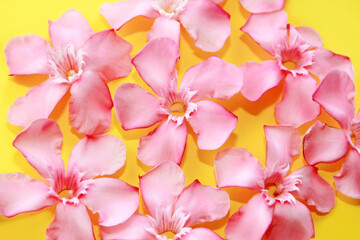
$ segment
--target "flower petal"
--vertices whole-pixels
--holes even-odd
[[[241,3],[244,8],[248,11],[252,13],[262,13],[278,11],[283,9],[284,5],[284,0],[275,0],[271,1],[265,0],[240,0]]]
[[[225,234],[227,239],[232,240],[249,240],[262,239],[262,237],[268,228],[273,218],[273,207],[269,207],[264,197],[259,193],[252,197],[249,202],[241,207],[238,212],[231,216],[229,220],[225,229]]]
[[[185,175],[179,166],[172,162],[163,162],[144,175],[139,178],[142,195],[145,204],[151,216],[155,216],[156,208],[165,207],[170,204],[174,203],[180,194],[183,190],[185,186]]]
[[[46,238],[49,240],[58,240],[81,239],[86,239],[88,240],[95,239],[93,232],[91,220],[84,205],[80,204],[76,205],[65,204],[59,203],[56,209],[55,218],[49,226],[46,231]]]
[[[72,84],[70,91],[71,94],[69,110],[71,119],[71,125],[80,133],[88,135],[99,135],[104,133],[109,129],[111,121],[111,110],[113,105],[109,89],[105,82],[96,74],[90,71],[85,71],[80,78]]]
[[[50,74],[50,70],[47,56],[47,52],[50,51],[51,47],[49,43],[43,38],[34,34],[27,34],[29,35],[18,36],[13,38],[7,42],[4,52],[6,60],[7,65],[10,71],[10,75],[19,75],[42,74],[46,75]]]
[[[336,161],[344,157],[347,153],[349,149],[349,145],[347,137],[343,131],[343,130],[330,127],[317,121],[307,132],[304,137],[303,143],[304,153],[304,157],[307,163],[311,165],[315,165],[322,162],[331,163]]]
[[[189,1],[184,11],[179,16],[180,21],[188,32],[194,39],[194,44],[199,48],[205,51],[210,52],[215,52],[222,48],[225,42],[229,36],[231,32],[230,23],[230,15],[226,12],[218,5],[214,2],[210,0],[193,0]]]
[[[54,48],[58,48],[62,46],[64,47],[71,43],[74,44],[76,49],[78,49],[82,47],[86,40],[88,40],[94,33],[90,26],[88,22],[78,10],[74,9],[70,9],[63,14],[58,20],[54,21],[49,21],[49,33],[52,44]]]
[[[298,33],[305,39],[307,43],[316,48],[322,48],[323,44],[323,42],[319,33],[314,29],[308,26],[300,26],[295,28]]]
[[[195,228],[197,229],[193,229],[188,233],[182,237],[181,236],[181,240],[197,240],[201,239],[212,240],[224,240],[220,236],[211,230],[206,228]]]
[[[300,75],[295,78],[289,73],[286,78],[284,92],[283,97],[280,103],[275,106],[275,114],[277,121],[283,124],[289,124],[295,127],[297,127],[303,124],[316,118],[320,114],[321,110],[320,106],[312,100],[312,96],[316,89],[317,85],[316,81],[309,75]]]
[[[197,106],[196,112],[192,113],[188,121],[193,129],[197,136],[197,143],[200,149],[211,150],[216,149],[222,146],[226,141],[236,126],[238,118],[219,104],[212,101],[205,100],[196,102]]]
[[[349,75],[342,71],[335,70],[329,73],[322,81],[313,95],[313,99],[321,105],[325,110],[328,113],[335,119],[339,122],[340,126],[344,129],[348,129],[351,122],[354,117],[355,111],[354,97],[356,92],[355,86],[353,80],[349,76]]]
[[[166,37],[171,39],[176,42],[179,47],[180,33],[180,23],[174,19],[163,16],[159,16],[161,17],[156,18],[153,25],[151,31],[147,32],[147,37],[149,41],[157,38],[161,38]]]
[[[187,129],[185,123],[177,126],[175,122],[171,121],[165,121],[159,125],[156,129],[140,139],[139,146],[137,152],[138,159],[148,166],[154,166],[162,162],[167,161],[171,161],[179,165],[181,162],[185,147],[186,143],[187,135]]]
[[[178,45],[172,40],[168,38],[162,38],[149,41],[145,47],[134,57],[132,61],[136,69],[141,77],[152,89],[155,93],[162,97],[162,91],[168,91],[167,88],[172,87],[177,87],[177,74],[175,66],[180,56]]]
[[[259,162],[248,150],[241,148],[231,148],[220,151],[216,156],[214,164],[217,183],[217,186],[221,188],[226,187],[230,187],[235,186],[247,188],[255,190],[260,190],[260,185],[259,187],[258,181],[262,179],[264,175],[264,171],[263,168]]]
[[[19,98],[13,103],[9,109],[7,119],[13,125],[25,127],[35,120],[43,118],[48,118],[57,104],[66,93],[70,86],[66,83],[57,83],[52,80],[54,79],[49,79],[39,85],[32,88],[27,92],[25,96]]]
[[[192,101],[209,98],[228,99],[232,97],[239,92],[242,86],[243,82],[243,77],[241,72],[235,65],[228,63],[221,59],[217,57],[211,57],[206,60],[194,66],[189,68],[186,72],[181,83],[180,92],[189,89],[192,91],[197,91],[196,95],[192,99]]]

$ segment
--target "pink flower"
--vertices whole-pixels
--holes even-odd
[[[312,96],[317,87],[317,82],[309,73],[317,75],[322,80],[328,72],[334,69],[345,70],[353,79],[354,73],[350,58],[333,53],[329,50],[322,48],[323,43],[319,34],[313,29],[309,27],[294,27],[287,23],[287,14],[283,11],[266,14],[251,14],[242,30],[250,35],[264,49],[276,59],[259,63],[253,62],[248,62],[240,67],[244,73],[244,85],[242,89],[243,96],[252,101],[256,101],[261,97],[263,93],[279,84],[281,80],[285,77],[285,85],[283,97],[280,103],[275,106],[275,116],[279,123],[286,124],[290,124],[297,127],[304,123],[312,120],[320,114],[320,106],[312,100]]]
[[[240,2],[244,8],[248,11],[252,13],[264,13],[278,11],[283,9],[284,7],[285,0],[240,0]]]
[[[215,160],[215,169],[218,186],[222,188],[231,186],[248,188],[260,192],[251,198],[249,202],[240,208],[238,212],[231,216],[225,230],[226,237],[230,240],[260,240],[265,234],[267,239],[290,239],[303,240],[312,238],[314,234],[313,224],[311,214],[308,208],[295,198],[303,199],[308,205],[314,205],[319,212],[326,213],[332,209],[335,203],[335,196],[334,191],[329,184],[318,175],[317,168],[310,166],[303,167],[286,176],[294,156],[300,154],[301,142],[301,136],[295,128],[281,125],[277,126],[264,126],[267,143],[267,149],[266,170],[262,167],[258,160],[245,149],[230,148],[219,152]]]
[[[230,23],[230,15],[226,12],[212,0],[129,0],[127,1],[117,1],[113,3],[104,3],[100,8],[101,13],[115,30],[119,29],[128,21],[137,16],[143,16],[149,18],[156,18],[151,30],[147,36],[149,40],[162,37],[169,37],[179,44],[180,26],[179,20],[194,40],[194,45],[205,51],[212,52],[218,51],[224,44],[231,32]]]
[[[94,178],[98,176],[113,174],[123,166],[126,158],[126,151],[124,143],[117,137],[109,135],[94,137],[87,137],[79,141],[72,151],[68,162],[67,173],[65,173],[63,160],[61,158],[62,135],[59,127],[56,122],[46,119],[41,119],[35,121],[18,135],[12,144],[24,155],[26,159],[50,185],[21,173],[8,173],[0,174],[0,214],[9,218],[23,212],[35,211],[57,203],[55,218],[46,231],[47,239],[94,239],[92,224],[86,208],[95,214],[99,213],[99,224],[105,226],[112,226],[125,221],[135,212],[138,206],[138,189],[120,180],[111,178]]]
[[[42,118],[48,118],[56,105],[69,89],[71,94],[69,110],[71,119],[71,125],[80,133],[88,135],[99,135],[107,131],[110,126],[111,118],[111,109],[113,105],[108,87],[105,81],[110,81],[116,78],[127,76],[130,72],[132,67],[129,54],[132,48],[130,44],[116,35],[115,31],[111,30],[94,33],[86,20],[77,10],[68,10],[57,20],[53,22],[49,21],[49,34],[53,47],[43,38],[33,34],[16,37],[9,41],[5,49],[5,56],[11,75],[49,74],[49,79],[38,86],[34,87],[27,92],[26,96],[17,99],[15,103],[10,107],[8,114],[8,121],[12,124],[25,127],[35,120]]]
[[[195,240],[199,239],[218,240],[223,239],[212,231],[206,228],[202,227],[192,229],[191,227],[200,223],[209,222],[223,218],[227,213],[230,207],[230,202],[228,194],[224,191],[210,186],[203,185],[197,180],[184,189],[185,185],[185,175],[179,166],[172,162],[163,162],[140,178],[140,187],[143,199],[150,216],[146,216],[136,213],[129,220],[123,224],[111,227],[102,227],[101,231],[103,239],[135,239],[158,240],[166,240],[170,239],[177,240]],[[172,237],[168,238],[165,233],[169,233]]]
[[[304,157],[308,164],[313,165],[320,163],[332,163],[342,158],[346,157],[343,166],[342,171],[334,177],[335,179],[336,188],[342,193],[350,197],[360,199],[360,110],[355,118],[355,109],[354,98],[356,90],[353,81],[347,73],[340,71],[333,71],[328,74],[321,83],[314,95],[314,100],[320,104],[339,124],[341,129],[328,126],[317,121],[308,131],[304,137]]]
[[[187,128],[185,123],[186,119],[197,135],[197,142],[200,149],[216,149],[222,146],[237,125],[237,117],[217,103],[207,100],[198,100],[211,98],[226,99],[230,98],[240,90],[242,83],[241,71],[234,65],[226,62],[216,57],[212,57],[188,69],[184,76],[179,90],[177,90],[177,74],[175,65],[179,57],[179,50],[175,42],[167,38],[161,38],[150,41],[133,59],[133,64],[142,78],[160,98],[156,97],[135,84],[125,83],[116,90],[114,97],[115,109],[119,120],[125,130],[148,127],[166,118],[168,120],[163,122],[152,132],[147,136],[141,138],[137,154],[138,158],[145,164],[153,166],[164,161],[172,161],[180,165],[185,146],[187,135]]]

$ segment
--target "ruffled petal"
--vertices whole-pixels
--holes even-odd
[[[271,1],[265,0],[240,0],[241,3],[244,8],[248,11],[252,13],[262,13],[278,11],[283,9],[284,5],[284,0],[275,0]]]
[[[190,216],[186,223],[186,226],[191,226],[202,223],[207,222],[218,220],[222,218],[226,215],[229,210],[230,206],[230,200],[228,194],[224,190],[218,189],[214,187],[206,185],[202,185],[198,180],[196,180],[191,184],[180,194],[179,198],[176,203],[175,209],[182,208],[185,214],[190,214]]]
[[[275,106],[275,114],[277,121],[283,124],[289,124],[295,127],[297,127],[303,124],[316,118],[320,114],[321,110],[320,106],[312,100],[312,96],[315,91],[317,86],[316,82],[310,75],[298,76],[295,79],[292,74],[288,74],[286,79],[284,92],[283,97],[280,103]]]
[[[46,231],[46,238],[49,240],[58,240],[81,239],[85,239],[90,240],[95,239],[93,232],[91,220],[85,207],[81,204],[76,205],[64,204],[58,204],[56,209],[55,218],[49,226]]]
[[[165,162],[160,164],[144,175],[139,178],[142,195],[145,204],[151,216],[156,216],[156,209],[160,207],[167,207],[168,204],[173,204],[183,190],[185,186],[185,176],[181,168],[172,162]]]
[[[305,39],[307,43],[316,48],[322,48],[323,44],[323,42],[319,33],[314,29],[308,26],[300,26],[295,28],[298,33]]]
[[[192,114],[188,120],[189,123],[193,129],[197,136],[197,144],[200,149],[211,150],[216,149],[222,146],[226,141],[236,126],[238,118],[219,104],[212,101],[204,100],[202,101],[196,102],[197,106],[197,110]]]
[[[181,236],[181,240],[197,240],[201,239],[212,240],[224,240],[220,236],[211,230],[206,228],[195,228],[197,229],[193,229],[188,233],[182,237]]]
[[[4,52],[6,60],[7,65],[10,71],[10,75],[21,75],[42,74],[46,75],[50,74],[50,70],[48,61],[47,52],[49,52],[51,48],[50,44],[43,38],[34,34],[27,34],[29,35],[18,36],[13,38],[7,42]]]
[[[159,125],[156,129],[140,139],[139,146],[137,152],[138,159],[148,166],[154,166],[162,162],[169,161],[173,162],[179,165],[181,162],[185,147],[186,143],[187,135],[187,129],[185,123],[178,126],[175,122],[171,121],[165,121]]]
[[[82,47],[86,40],[88,40],[94,33],[90,26],[88,22],[78,10],[74,9],[70,9],[63,14],[58,20],[54,21],[49,21],[49,33],[52,44],[55,48],[64,47],[71,43],[71,44],[75,45],[75,48],[78,49]]]
[[[182,24],[195,41],[194,42],[195,46],[205,51],[211,52],[215,52],[222,48],[226,40],[229,36],[231,32],[230,23],[230,15],[226,12],[218,5],[214,2],[210,0],[193,0],[189,1],[184,11],[180,14],[179,18]]]
[[[189,68],[186,72],[181,83],[180,92],[189,89],[192,91],[197,91],[195,96],[192,99],[192,101],[209,98],[228,99],[232,97],[239,92],[242,86],[243,82],[243,77],[241,71],[235,65],[228,63],[221,59],[217,57],[211,57],[206,60],[194,66]]]
[[[174,19],[163,16],[159,16],[161,17],[156,18],[153,25],[151,31],[147,32],[147,37],[149,41],[154,39],[166,37],[171,39],[176,42],[179,47],[180,33],[180,23]]]
[[[111,110],[113,105],[109,89],[105,82],[101,78],[100,76],[90,71],[87,71],[82,74],[81,78],[73,83],[70,90],[71,95],[70,102],[69,111],[71,119],[71,125],[80,133],[88,135],[99,135],[104,133],[109,129],[111,121]]]
[[[268,228],[273,218],[273,208],[268,205],[264,197],[259,193],[254,196],[249,202],[241,207],[238,212],[231,216],[229,220],[225,229],[225,234],[227,239],[232,240],[255,240],[262,239],[262,237]]]
[[[349,145],[348,140],[346,134],[342,130],[327,126],[327,125],[317,121],[308,131],[305,135],[303,141],[304,157],[307,163],[311,165],[315,165],[322,162],[331,163],[336,161],[344,157],[347,153],[349,149]]]
[[[255,190],[260,190],[260,187],[258,183],[259,180],[263,179],[264,173],[263,168],[259,162],[248,150],[241,148],[230,148],[221,151],[216,155],[214,164],[217,183],[217,186],[221,188],[226,187],[230,187],[234,186],[247,188]]]

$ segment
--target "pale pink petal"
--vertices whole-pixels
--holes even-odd
[[[336,161],[344,157],[348,153],[349,145],[348,140],[346,134],[340,129],[333,128],[321,123],[317,120],[304,136],[303,145],[303,151],[304,157],[307,163],[311,165],[315,165],[322,162],[331,163]]]
[[[308,26],[300,26],[295,28],[298,33],[305,39],[307,43],[316,48],[322,48],[323,44],[323,42],[319,33],[314,29]]]
[[[29,163],[46,179],[50,179],[55,176],[64,174],[64,165],[63,161],[61,157],[61,149],[63,136],[60,129],[58,125],[55,121],[47,119],[41,119],[35,121],[27,128],[18,134],[13,143],[14,147],[18,149],[24,156]]]
[[[78,10],[74,9],[70,9],[63,14],[58,20],[54,21],[49,21],[49,33],[52,45],[56,48],[63,46],[64,47],[71,43],[78,49],[82,47],[86,40],[88,40],[94,33],[90,26],[88,22]]]
[[[297,200],[295,204],[286,203],[282,204],[278,202],[276,203],[272,223],[269,228],[266,234],[268,240],[286,239],[287,240],[308,240],[314,237],[314,229],[311,214],[307,207]]]
[[[185,186],[185,176],[181,168],[172,162],[165,162],[160,164],[144,175],[139,178],[142,195],[145,204],[151,216],[155,216],[156,208],[163,207],[167,207],[168,204],[174,203],[180,194],[183,190]]]
[[[161,105],[161,100],[148,92],[141,87],[135,84],[131,83],[125,83],[118,87],[114,95],[114,107],[118,118],[123,128],[123,129],[127,130],[139,128],[145,128],[153,125],[167,116],[160,114],[158,110]]]
[[[4,53],[7,65],[10,71],[10,75],[22,75],[39,74],[43,74],[47,75],[50,74],[50,70],[47,55],[51,48],[50,44],[43,38],[34,34],[26,35],[15,37],[8,41],[5,47]]]
[[[203,239],[210,240],[224,240],[220,236],[211,230],[206,228],[195,228],[197,229],[193,229],[187,234],[182,237],[181,236],[181,240],[199,240]]]
[[[262,237],[268,228],[272,220],[273,216],[273,207],[268,206],[268,204],[263,196],[259,193],[252,197],[249,202],[241,207],[238,212],[231,216],[229,220],[225,229],[225,235],[228,240],[257,240],[262,239]]]
[[[266,0],[240,0],[241,3],[244,8],[248,11],[252,13],[262,13],[278,11],[283,9],[285,0],[270,0],[272,1]]]
[[[211,150],[216,149],[222,146],[226,141],[236,126],[238,118],[219,104],[212,101],[204,100],[202,101],[196,102],[197,106],[197,110],[192,114],[188,120],[189,123],[193,129],[197,136],[197,144],[200,149]]]
[[[85,207],[81,204],[75,205],[65,204],[59,203],[56,209],[55,218],[49,226],[46,231],[46,236],[47,240],[58,240],[81,239],[85,239],[90,240],[95,239],[92,226],[91,220]]]
[[[256,101],[268,90],[272,88],[277,86],[284,77],[285,76],[283,71],[281,71],[277,62],[270,60],[271,61],[266,61],[258,63],[251,61],[247,62],[240,66],[240,71],[241,70],[243,74],[243,78],[244,82],[242,87],[241,92],[244,96],[251,101]]]
[[[320,114],[321,110],[320,106],[312,100],[312,95],[316,89],[317,85],[316,81],[309,75],[300,75],[294,78],[292,74],[288,74],[286,79],[284,92],[283,97],[280,103],[275,106],[275,115],[278,122],[282,124],[288,124],[297,127],[303,124],[316,118]]]
[[[119,170],[124,165],[126,158],[126,150],[125,145],[121,139],[112,135],[102,135],[104,136],[90,137],[86,137],[82,139],[76,144],[71,153],[68,163],[68,172],[75,170],[79,171],[82,175],[82,179],[89,179],[98,176],[109,175],[113,174]]]
[[[36,179],[32,179],[28,176],[24,174],[20,173],[4,173],[0,175],[0,214],[7,217],[11,217],[19,213],[33,211],[35,211],[54,204],[56,200],[50,197],[50,193],[49,188],[45,183],[41,181]]]
[[[179,16],[180,21],[185,28],[195,41],[194,42],[195,46],[205,51],[211,52],[215,52],[222,48],[225,42],[229,36],[231,32],[230,23],[230,15],[226,12],[218,5],[214,2],[210,0],[193,0],[189,1],[184,11]]]
[[[175,66],[180,56],[179,49],[177,43],[172,40],[168,38],[161,38],[149,41],[145,47],[134,57],[132,61],[139,74],[144,81],[150,86],[155,93],[162,97],[162,91],[168,91],[167,88],[172,87],[177,87],[177,74]]]
[[[360,156],[359,152],[355,149],[351,149],[343,164],[343,166],[342,171],[338,174],[334,176],[336,188],[342,193],[352,198],[360,199]]]
[[[221,59],[217,57],[211,57],[206,60],[196,65],[189,68],[185,73],[180,87],[180,91],[184,91],[189,89],[193,91],[197,91],[196,95],[192,99],[192,101],[209,98],[228,99],[232,97],[239,92],[242,86],[243,82],[243,77],[241,71],[235,65],[228,63]]]
[[[57,83],[52,80],[54,79],[49,79],[39,85],[32,88],[27,92],[25,96],[18,98],[11,106],[8,111],[7,120],[13,125],[25,127],[35,120],[43,118],[48,118],[55,107],[62,97],[65,95],[69,88],[69,85],[66,83]]]
[[[109,129],[111,121],[111,110],[113,105],[109,89],[105,82],[101,78],[100,76],[90,71],[87,71],[82,74],[81,78],[73,83],[70,90],[71,95],[70,102],[69,111],[71,119],[71,125],[80,133],[88,135],[99,135],[104,133]]]
[[[180,23],[174,19],[163,16],[159,16],[161,17],[156,18],[153,25],[151,31],[147,32],[147,37],[149,41],[153,39],[161,38],[165,37],[169,38],[173,40],[179,45],[180,33]]]
[[[301,180],[301,184],[299,186],[299,191],[292,192],[293,195],[300,198],[305,200],[308,205],[314,205],[319,212],[326,213],[330,211],[334,207],[335,203],[335,192],[331,185],[322,178],[320,176],[318,173],[318,169],[314,167],[310,166],[306,166],[295,171],[289,175],[289,177],[294,176],[300,175],[302,176]]]
[[[137,16],[143,16],[149,18],[155,18],[158,14],[153,7],[153,2],[148,0],[129,0],[127,1],[116,1],[113,3],[106,3],[102,4],[100,8],[100,12],[105,18],[107,20],[111,27],[117,30],[124,24],[133,18]]]
[[[263,179],[264,173],[263,168],[259,162],[248,150],[241,148],[230,148],[221,151],[216,155],[214,164],[217,183],[217,187],[230,187],[235,186],[247,188],[255,190],[260,190],[260,187],[258,183],[259,180]]]
[[[351,122],[354,117],[355,111],[354,97],[356,92],[355,86],[353,80],[349,76],[349,75],[342,71],[335,70],[329,73],[322,81],[313,95],[313,99],[321,105],[325,110],[328,113],[335,119],[339,122],[340,126],[344,129],[348,129]]]
[[[170,120],[171,121],[166,121],[160,124],[156,129],[140,139],[139,146],[137,152],[137,157],[145,164],[150,166],[154,166],[162,162],[166,161],[170,161],[180,165],[185,148],[187,136],[187,131],[186,124],[184,123],[178,126],[176,123]]]

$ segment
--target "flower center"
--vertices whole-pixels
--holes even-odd
[[[188,0],[154,0],[153,5],[154,9],[158,11],[161,15],[171,18],[177,18],[181,12],[185,9],[185,7],[188,2]]]
[[[178,116],[184,116],[187,107],[182,103],[181,102],[177,102],[169,106],[169,111],[171,115]]]
[[[283,60],[282,64],[284,67],[290,70],[295,70],[296,68],[296,63],[292,61],[286,61],[284,62]]]
[[[269,183],[271,184],[266,184],[265,189],[269,190],[268,191],[268,195],[273,198],[275,198],[281,193],[280,188],[278,189],[277,185],[273,183]]]
[[[355,148],[360,149],[360,122],[353,122],[350,127],[350,133],[349,140],[352,142],[350,142]]]

